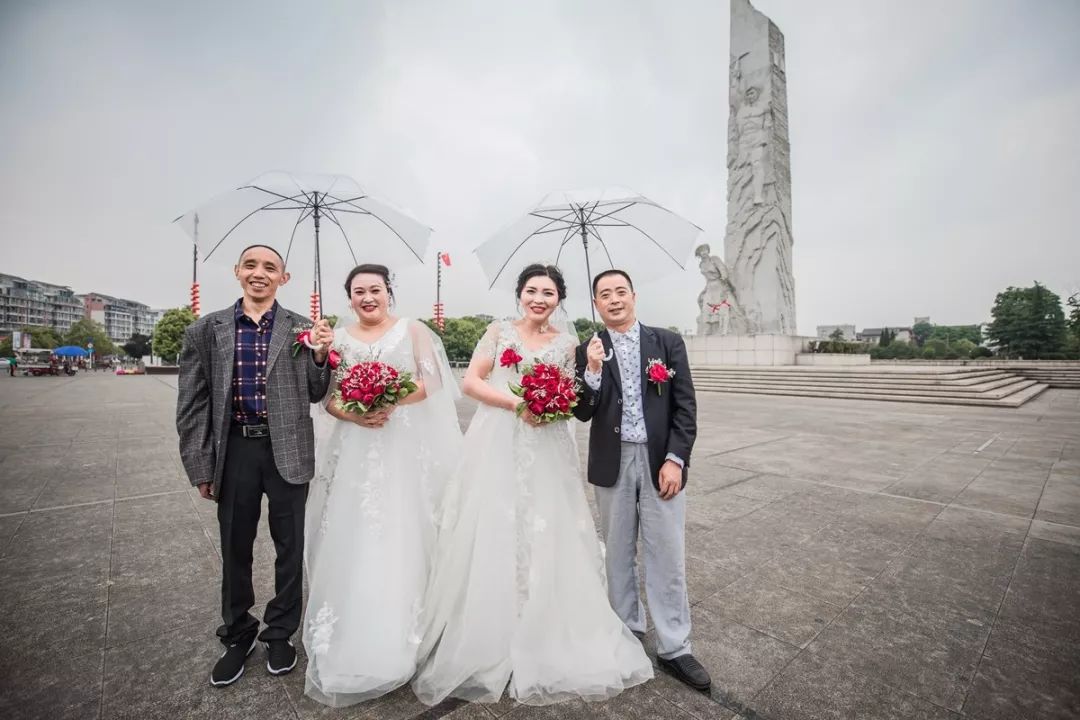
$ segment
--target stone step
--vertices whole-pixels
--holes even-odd
[[[1035,383],[1004,398],[972,397],[945,397],[926,395],[888,395],[870,392],[830,390],[822,391],[793,388],[789,389],[763,388],[750,389],[744,388],[698,388],[706,392],[810,397],[875,401],[883,401],[992,407],[1017,408],[1047,389],[1047,384]]]
[[[973,370],[961,369],[942,371],[909,370],[881,372],[871,369],[864,370],[855,368],[840,369],[832,368],[820,368],[809,366],[764,366],[758,367],[736,366],[691,366],[692,373],[702,373],[772,377],[778,375],[793,375],[801,377],[829,377],[894,380],[899,379],[936,380],[957,380],[974,379],[1018,373],[997,369],[977,369]]]
[[[957,397],[983,396],[994,397],[1003,397],[1036,383],[1035,380],[1014,376],[992,382],[975,385],[904,384],[865,383],[852,381],[819,381],[815,379],[775,379],[759,380],[724,378],[694,378],[695,387],[786,388],[797,388],[819,390],[853,390],[886,394],[924,394]]]
[[[923,387],[927,386],[989,388],[1013,381],[1021,376],[1008,373],[983,374],[955,379],[948,379],[902,376],[885,377],[857,375],[821,375],[814,373],[783,372],[763,373],[738,373],[702,368],[690,368],[695,382],[712,380],[726,382],[800,383],[876,386],[887,387]]]
[[[995,400],[1004,398],[1038,383],[1033,380],[1018,378],[1006,386],[979,392],[974,392],[969,390],[932,387],[892,389],[886,388],[862,386],[856,384],[840,385],[815,385],[810,383],[785,385],[770,383],[695,382],[695,388],[714,390],[788,390],[809,393],[815,392],[825,394],[832,392],[872,394],[887,397],[908,397],[915,396],[959,399],[966,398],[983,398]]]

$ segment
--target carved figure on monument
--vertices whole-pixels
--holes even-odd
[[[698,297],[699,312],[697,334],[702,335],[725,335],[733,332],[746,332],[745,319],[737,301],[734,288],[730,281],[730,273],[725,263],[718,257],[710,255],[710,245],[704,244],[695,248],[695,255],[699,260],[699,268],[706,281],[706,285]]]
[[[766,174],[769,163],[765,162],[773,123],[773,113],[770,101],[763,97],[759,88],[754,85],[747,85],[742,73],[741,67],[742,57],[750,53],[746,53],[732,63],[732,77],[736,92],[736,97],[739,101],[732,108],[734,116],[731,123],[734,129],[735,145],[738,149],[735,160],[735,167],[750,167],[753,204],[760,205],[765,202],[764,186],[766,182]]]

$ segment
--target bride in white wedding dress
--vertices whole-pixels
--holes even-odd
[[[522,365],[537,360],[562,365],[572,374],[577,336],[547,323],[565,294],[565,285],[557,268],[533,264],[519,275],[517,292],[524,314],[523,320],[492,323],[476,349],[462,387],[481,403],[467,432],[462,460],[446,490],[438,547],[424,610],[426,618],[421,649],[422,665],[411,686],[421,702],[434,705],[449,696],[480,702],[498,702],[507,688],[511,697],[526,704],[547,704],[571,698],[600,701],[653,677],[652,666],[639,642],[608,605],[601,550],[583,487],[572,426],[563,421],[540,426],[526,409],[520,418],[514,412],[520,400],[508,390],[508,383],[522,378],[517,368],[500,364],[501,355],[510,347],[524,358]]]
[[[310,587],[302,638],[308,655],[305,693],[326,705],[341,707],[379,696],[408,682],[417,668],[422,604],[430,571],[442,488],[459,458],[461,439],[454,402],[458,392],[439,338],[419,322],[395,318],[388,313],[391,293],[388,270],[380,265],[356,267],[345,283],[358,322],[338,324],[333,345],[341,352],[344,366],[375,359],[412,373],[420,389],[389,411],[358,415],[343,411],[331,396],[326,407],[332,417],[321,417],[316,450],[316,470],[307,499],[305,568]]]

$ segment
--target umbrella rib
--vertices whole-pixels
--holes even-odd
[[[597,232],[594,227],[593,233],[599,242],[605,253],[608,259],[609,267],[611,268],[615,268],[615,265],[608,248],[606,243],[598,231]]]
[[[271,196],[279,198],[281,200],[289,200],[298,202],[301,194],[306,200],[310,200],[310,196],[302,189],[298,187],[300,195],[289,196],[254,185],[248,185],[246,186],[242,186],[237,190],[252,189],[257,190]]]
[[[327,203],[327,207],[339,204],[348,204],[361,210],[367,211],[355,204],[355,201],[367,198],[369,195],[362,195],[346,200],[333,195],[326,194],[326,197],[328,197],[335,202]]]
[[[648,233],[631,223],[627,222],[625,226],[632,228],[640,233],[655,245],[677,265],[681,269],[685,269],[685,265],[677,259],[662,245]]]
[[[226,232],[218,242],[203,256],[203,261],[206,262],[210,257],[239,226],[253,215],[261,211],[266,210],[268,206],[263,206],[265,207],[256,208],[242,218]]]
[[[549,220],[550,221],[537,230],[524,237],[518,245],[511,251],[490,282],[488,289],[493,288],[498,279],[519,250],[535,235],[540,234],[548,227],[556,222],[564,221],[560,219],[552,219],[537,215],[533,211],[528,214],[531,216]]]
[[[562,251],[570,240],[575,231],[575,227],[571,226],[567,228],[563,240],[560,242],[559,251],[556,256],[555,265],[558,266],[561,256]]]
[[[337,211],[327,208],[327,215],[338,228],[341,233],[352,258],[354,266],[359,264],[359,262],[350,240],[341,222],[336,218],[335,213]]]
[[[301,213],[299,214],[291,234],[288,246],[287,246],[284,260],[287,267],[288,261],[295,238],[296,231],[302,222],[313,214],[314,210],[312,207],[305,213]]]

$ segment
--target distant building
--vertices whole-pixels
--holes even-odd
[[[85,316],[103,325],[108,336],[114,343],[125,343],[136,333],[149,336],[165,311],[153,309],[140,302],[118,298],[100,293],[88,293],[81,296],[85,310]]]
[[[49,327],[65,334],[84,314],[83,304],[70,287],[23,279],[14,275],[0,274],[0,333],[8,333],[26,326]]]
[[[864,342],[875,345],[880,344],[881,336],[883,332],[884,328],[866,328],[862,331],[856,334],[856,339],[861,342]],[[901,341],[910,343],[914,337],[911,328],[888,327],[888,329],[895,334],[894,341]]]
[[[844,324],[842,325],[827,325],[817,326],[817,337],[820,339],[830,339],[833,334],[836,330],[840,330],[842,334],[843,339],[851,341],[856,339],[856,330],[854,324]]]

